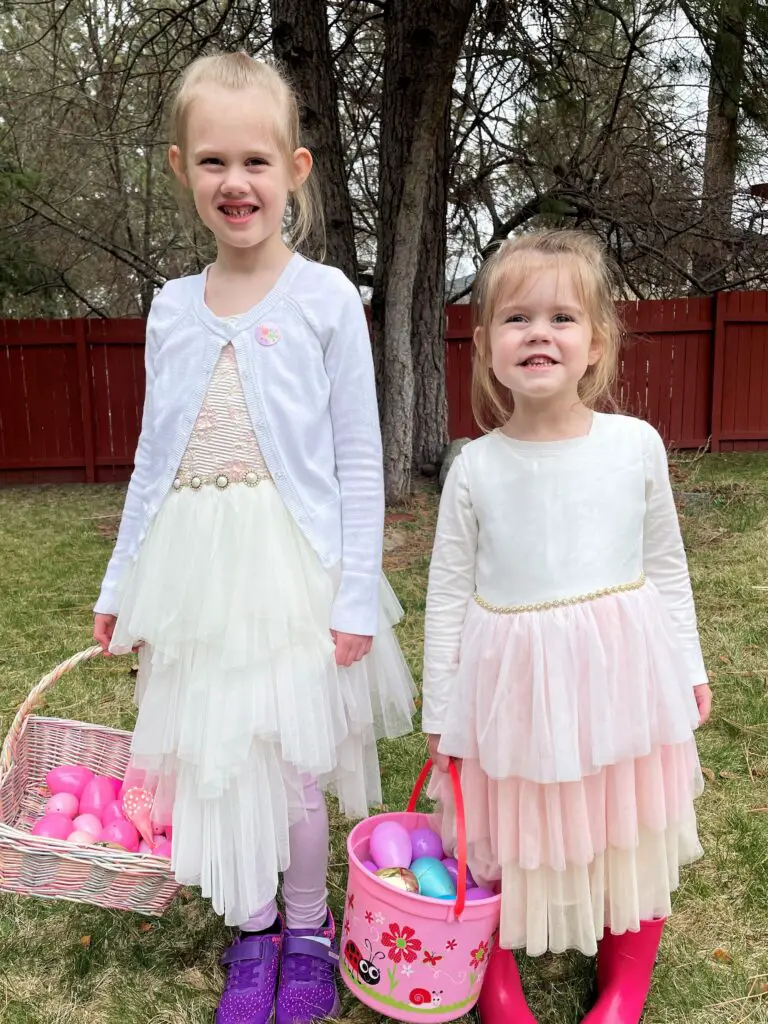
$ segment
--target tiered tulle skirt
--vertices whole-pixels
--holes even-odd
[[[337,668],[328,624],[339,572],[325,569],[291,517],[271,481],[252,487],[237,483],[222,491],[210,486],[170,493],[158,514],[125,583],[112,648],[120,652],[143,640],[137,688],[138,717],[133,738],[129,781],[156,791],[153,819],[174,826],[172,866],[179,882],[198,885],[229,924],[240,924],[275,897],[278,873],[289,864],[288,829],[304,813],[302,777],[311,776],[338,796],[343,813],[362,817],[381,798],[376,738],[400,736],[412,730],[413,681],[391,628],[403,613],[392,590],[382,577],[380,627],[370,655],[349,668]]]
[[[617,933],[638,929],[641,921],[670,914],[670,894],[679,884],[679,867],[701,856],[693,804],[703,785],[693,734],[699,717],[686,669],[657,591],[649,581],[640,589],[549,610],[514,614],[493,614],[473,602],[467,612],[457,682],[439,749],[463,760],[462,775],[471,870],[481,881],[502,880],[501,945],[534,954],[575,948],[591,956],[606,927]],[[430,792],[441,799],[444,842],[455,847],[455,816],[448,778],[435,775]]]

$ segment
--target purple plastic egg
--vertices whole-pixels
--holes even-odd
[[[45,814],[51,813],[62,814],[71,819],[77,816],[79,805],[78,798],[73,794],[66,792],[61,792],[49,798],[45,805]]]
[[[466,901],[475,901],[487,899],[494,897],[496,894],[491,890],[485,887],[475,887],[466,890]]]
[[[430,857],[440,860],[443,856],[442,840],[439,835],[430,828],[423,827],[413,830],[410,834],[412,849],[412,854],[414,859],[425,857]]]
[[[364,869],[374,874],[379,870],[377,865],[371,860],[365,860],[361,862]]]
[[[410,834],[402,825],[393,821],[384,821],[373,829],[370,839],[370,857],[379,869],[387,867],[398,867],[409,868],[413,856]]]
[[[442,862],[444,866],[452,878],[455,884],[458,884],[458,861],[452,857],[445,857]],[[467,890],[477,885],[476,884],[468,868],[467,867],[466,878],[466,882]]]
[[[37,822],[32,829],[32,834],[39,837],[44,837],[53,839],[64,840],[73,832],[73,824],[71,819],[64,814],[56,813],[48,813]]]

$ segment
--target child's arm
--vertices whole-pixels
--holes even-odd
[[[646,427],[645,442],[646,486],[646,511],[644,523],[644,569],[647,576],[657,587],[678,634],[689,670],[689,678],[694,689],[702,721],[708,717],[711,698],[700,643],[688,566],[669,477],[667,454],[662,439],[652,427]]]
[[[342,568],[341,581],[332,610],[330,626],[336,637],[338,662],[339,641],[355,655],[363,648],[355,641],[347,642],[348,635],[369,638],[377,633],[382,564],[384,513],[384,491],[381,438],[370,337],[361,300],[356,288],[344,277],[340,302],[325,348],[325,367],[330,383],[330,412],[332,421],[336,466],[341,498],[342,532]]]
[[[141,539],[141,533],[146,520],[146,495],[153,478],[150,455],[152,446],[152,426],[154,419],[152,404],[155,375],[155,358],[158,341],[156,318],[153,314],[154,303],[146,325],[145,360],[146,384],[141,430],[134,460],[134,468],[127,491],[117,539],[102,585],[99,597],[94,608],[96,615],[94,627],[94,638],[107,650],[118,609],[117,591],[121,578]]]
[[[423,731],[437,737],[443,730],[444,722],[458,667],[464,621],[468,604],[474,594],[478,525],[472,504],[462,456],[458,455],[448,474],[441,500],[430,568],[426,608],[422,724]],[[433,755],[438,747],[433,740],[429,745]]]

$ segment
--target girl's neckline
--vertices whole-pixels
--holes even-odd
[[[594,438],[598,430],[603,414],[593,411],[589,430],[586,434],[575,437],[546,441],[522,440],[510,437],[503,433],[501,428],[496,428],[493,432],[502,442],[518,454],[523,455],[555,455],[571,451],[581,447]]]
[[[195,293],[194,307],[198,315],[215,333],[229,337],[234,327],[239,331],[246,329],[261,320],[271,308],[273,308],[286,291],[302,266],[304,258],[301,254],[294,252],[272,286],[262,299],[249,309],[242,313],[224,317],[216,315],[205,302],[205,291],[210,265],[206,266],[198,277],[198,286]]]

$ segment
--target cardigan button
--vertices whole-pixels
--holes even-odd
[[[228,477],[222,473],[221,475],[217,476],[215,483],[219,489],[223,489],[227,487],[229,482]]]
[[[198,476],[192,476],[190,483],[191,487],[196,490],[200,488],[202,484],[202,479]]]

